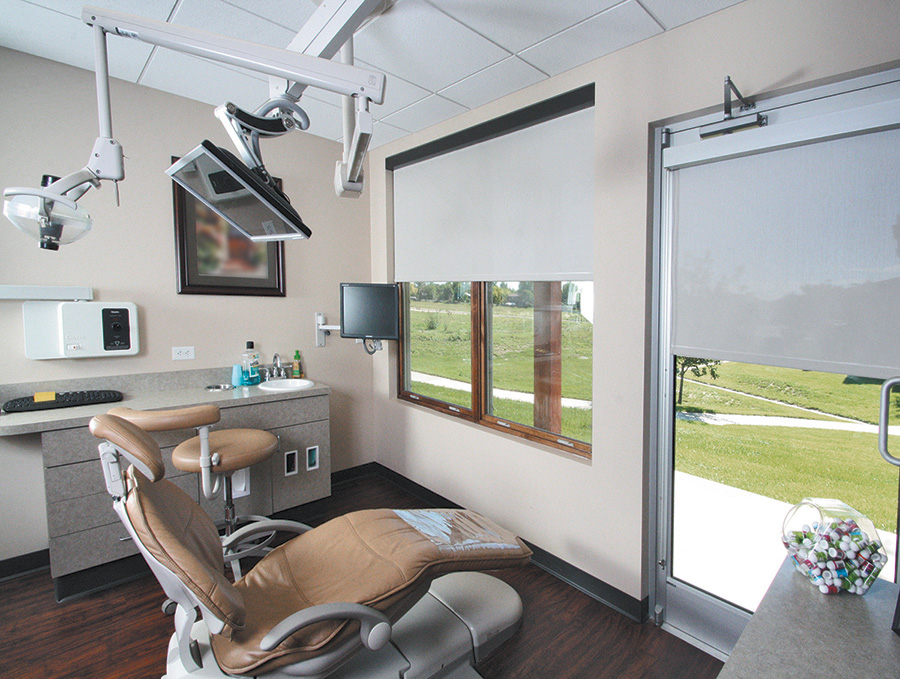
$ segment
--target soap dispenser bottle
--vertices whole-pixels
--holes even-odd
[[[246,350],[241,354],[242,377],[244,384],[249,385],[260,384],[259,364],[260,360],[259,352],[255,350],[253,341],[247,341],[246,346]]]
[[[300,362],[301,358],[299,350],[295,350],[295,352],[292,363],[292,378],[302,378],[301,364]]]

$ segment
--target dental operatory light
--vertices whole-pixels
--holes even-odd
[[[383,103],[385,75],[331,59],[341,46],[351,41],[353,32],[376,11],[389,6],[384,0],[338,0],[322,3],[289,47],[284,50],[175,25],[93,7],[83,7],[82,20],[94,29],[96,73],[100,132],[86,167],[62,178],[50,178],[38,189],[15,187],[4,189],[3,214],[18,228],[39,241],[41,248],[52,250],[83,237],[91,228],[91,217],[77,202],[91,187],[99,188],[102,180],[121,181],[124,177],[123,149],[112,136],[106,39],[108,33],[265,74],[270,77],[270,98],[252,114],[228,103],[216,108],[216,117],[223,123],[241,158],[205,140],[166,171],[185,189],[253,241],[271,241],[310,237],[311,232],[263,165],[259,140],[309,128],[309,118],[298,102],[304,88],[315,87],[341,95],[345,102],[344,154],[335,171],[335,189],[339,196],[358,195],[362,188],[362,166],[372,131],[371,103]]]
[[[121,145],[113,139],[109,95],[106,41],[103,29],[94,27],[95,63],[98,101],[99,135],[94,144],[88,162],[84,168],[61,178],[44,175],[41,189],[11,187],[4,190],[3,213],[15,226],[38,241],[42,249],[58,250],[60,245],[70,243],[84,236],[91,229],[92,221],[86,209],[75,202],[92,187],[100,188],[100,180],[106,179],[116,182],[124,178],[124,157]]]

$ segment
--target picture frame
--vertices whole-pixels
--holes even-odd
[[[177,273],[177,293],[182,294],[238,295],[263,296],[285,296],[284,241],[254,242],[232,226],[173,180],[173,194]],[[281,179],[274,179],[281,189]],[[179,158],[172,157],[173,164]]]

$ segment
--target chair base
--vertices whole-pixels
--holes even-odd
[[[485,659],[514,634],[521,624],[522,602],[514,589],[497,578],[478,572],[451,573],[435,580],[430,589],[394,626],[390,643],[377,652],[362,650],[342,666],[327,676],[331,679],[481,679],[473,665]],[[230,676],[221,671],[212,656],[205,624],[201,620],[193,625],[192,636],[198,640],[204,668],[189,674],[181,664],[175,639],[170,640],[165,679],[219,679]],[[274,678],[297,676],[287,667],[264,676]],[[309,679],[322,679],[323,675],[317,675]]]

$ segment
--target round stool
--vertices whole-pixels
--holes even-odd
[[[231,535],[235,526],[235,512],[232,485],[232,475],[237,471],[267,460],[277,451],[279,443],[276,436],[267,431],[252,429],[228,429],[208,432],[208,458],[204,456],[203,433],[176,446],[172,453],[173,466],[182,471],[201,474],[203,479],[205,459],[209,464],[207,478],[213,475],[220,475],[223,480],[225,508],[225,535]],[[207,495],[208,483],[204,483],[204,496],[211,499],[217,495],[215,486]]]
[[[172,454],[172,463],[178,470],[200,474],[202,494],[206,499],[213,500],[224,486],[225,512],[225,534],[230,536],[236,526],[231,477],[237,471],[267,460],[277,451],[279,443],[277,437],[270,432],[254,429],[230,429],[210,431],[211,426],[220,420],[219,407],[209,404],[177,409],[150,411],[137,410],[122,406],[112,408],[108,412],[131,422],[147,432],[167,431],[192,428],[197,430],[198,435],[177,445]]]

